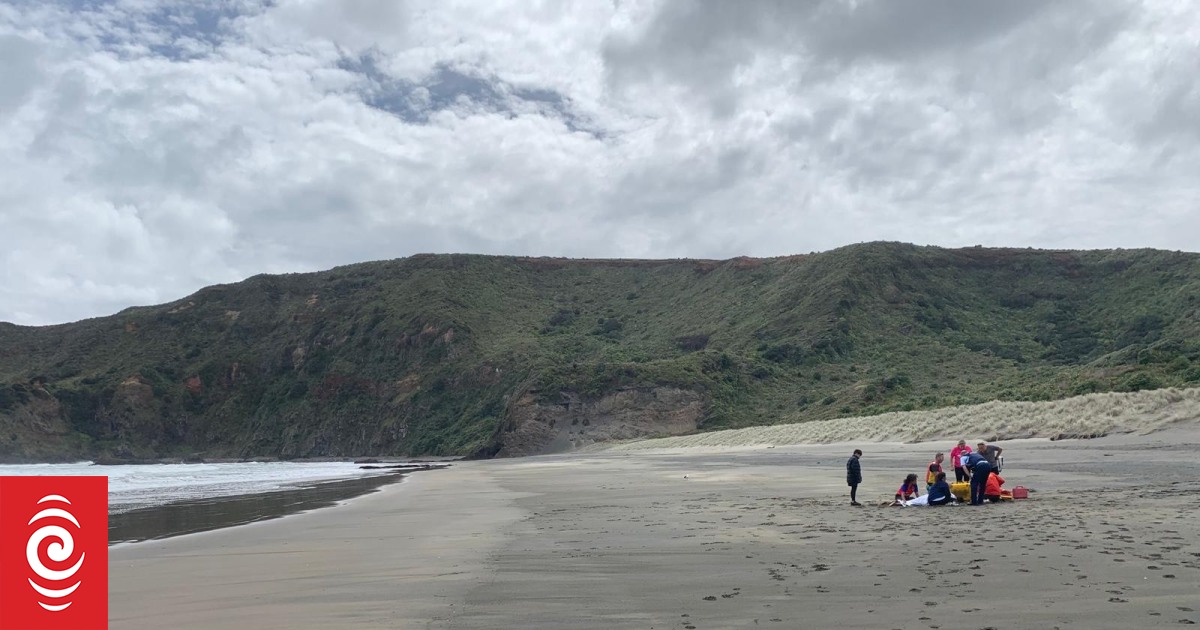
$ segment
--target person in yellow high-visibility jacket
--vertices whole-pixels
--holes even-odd
[[[935,459],[927,465],[926,480],[927,488],[927,492],[930,491],[937,480],[937,474],[945,471],[944,470],[942,464],[944,460],[944,454],[938,451],[935,455]]]

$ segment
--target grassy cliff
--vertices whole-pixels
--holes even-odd
[[[1053,251],[973,248],[958,250],[874,242],[807,256],[719,261],[582,260],[440,255],[352,265],[318,273],[255,277],[236,284],[213,286],[169,305],[131,308],[112,316],[45,328],[0,324],[0,458],[10,460],[91,457],[217,457],[536,452],[560,418],[579,426],[619,416],[622,430],[653,434],[655,424],[637,428],[637,407],[656,400],[660,417],[687,403],[689,426],[703,430],[959,405],[993,400],[1045,400],[1098,391],[1131,391],[1200,382],[1200,255],[1147,250]],[[519,426],[535,416],[548,427],[534,438]],[[648,392],[641,398],[614,398],[617,392]],[[534,441],[514,450],[516,440]]]

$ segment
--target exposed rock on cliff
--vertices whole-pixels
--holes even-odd
[[[597,442],[655,436],[673,436],[695,431],[704,415],[705,399],[698,392],[670,387],[622,389],[588,401],[573,393],[564,393],[559,403],[539,402],[534,392],[525,393],[514,405],[498,437],[499,456],[516,456],[560,452]]]

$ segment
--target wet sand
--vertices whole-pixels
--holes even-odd
[[[109,543],[114,544],[145,541],[201,532],[268,520],[302,512],[335,505],[340,502],[375,491],[381,487],[399,481],[406,473],[399,472],[381,475],[325,481],[270,492],[174,502],[166,505],[141,508],[109,515]]]
[[[113,548],[110,555],[111,627],[116,628],[821,628],[1100,628],[1171,627],[1200,622],[1200,518],[1200,427],[1192,425],[1167,432],[1079,441],[1005,441],[1008,483],[1036,489],[1030,500],[980,507],[909,508],[849,507],[843,469],[850,445],[618,452],[454,464],[450,469],[424,473],[337,507],[236,528]],[[906,472],[919,472],[939,444],[866,444],[860,501],[886,501]]]

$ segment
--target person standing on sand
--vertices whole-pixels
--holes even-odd
[[[965,439],[960,439],[955,447],[951,450],[950,454],[951,462],[954,467],[956,478],[956,482],[962,482],[970,479],[970,475],[963,465],[962,461],[962,457],[972,452],[971,448],[966,445]]]
[[[981,454],[989,463],[993,471],[999,472],[998,458],[1003,452],[1002,448],[994,445],[990,445],[982,441],[977,444],[978,449],[977,452]]]
[[[928,493],[936,482],[938,474],[944,472],[942,464],[944,457],[943,453],[939,452],[935,454],[934,460],[928,464],[926,476],[927,492]]]
[[[852,455],[848,460],[846,465],[847,475],[847,483],[850,488],[851,506],[862,506],[856,499],[858,485],[862,482],[862,477],[859,459],[863,452],[859,449],[855,449]]]
[[[966,467],[970,474],[971,505],[983,505],[987,481],[992,471],[992,467],[982,455],[976,452],[971,452],[965,456]]]

